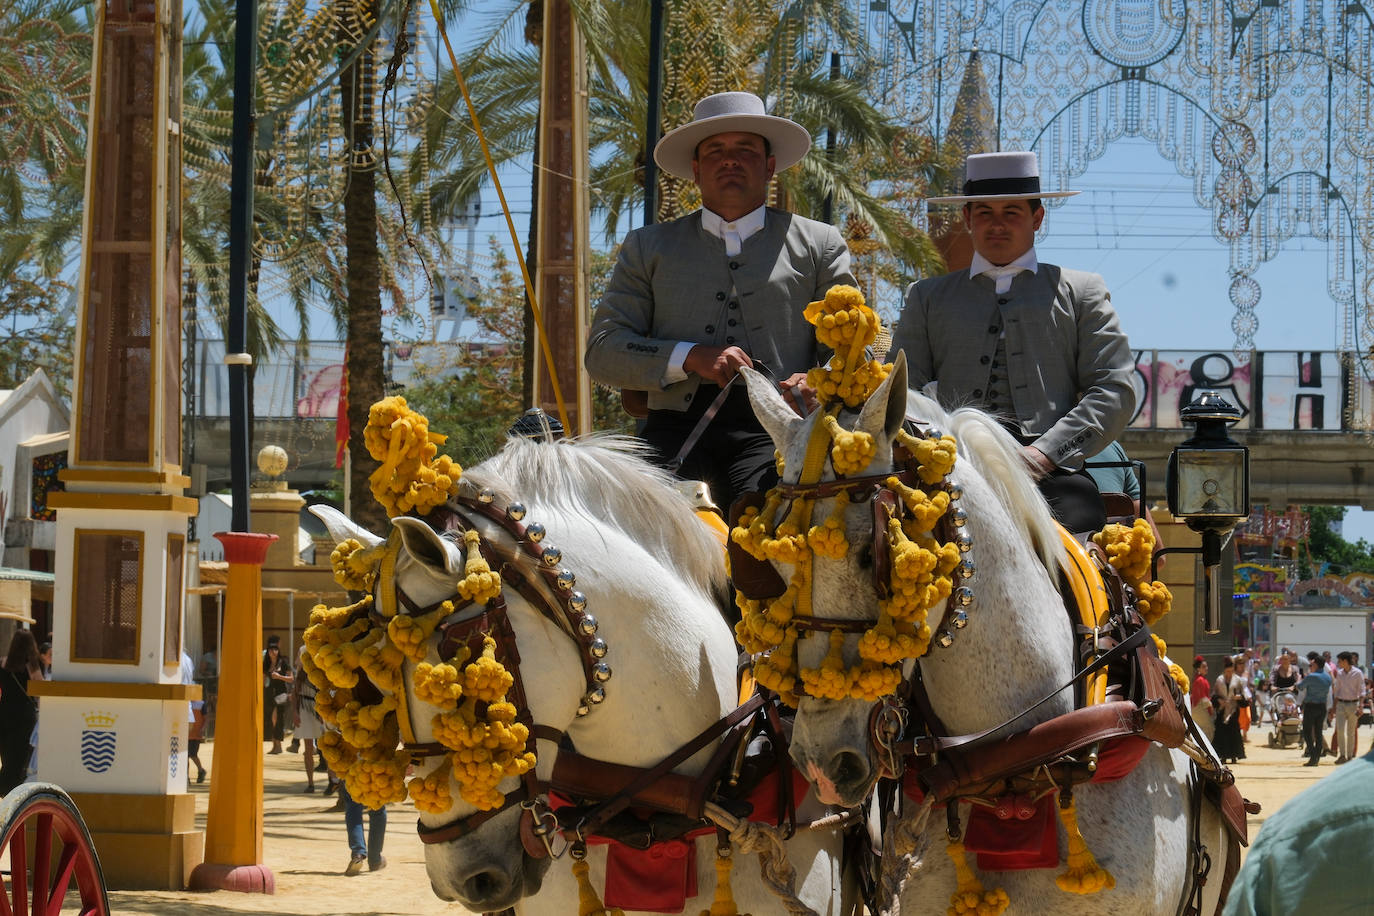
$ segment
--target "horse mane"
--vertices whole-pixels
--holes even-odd
[[[469,496],[488,488],[503,502],[521,501],[592,518],[620,531],[687,580],[697,582],[709,594],[715,594],[724,586],[725,574],[721,544],[696,515],[691,502],[674,488],[676,478],[647,461],[653,452],[640,440],[624,435],[596,434],[548,442],[511,437],[500,451],[479,465],[464,470],[459,490]]]
[[[948,413],[934,400],[912,389],[908,392],[907,418],[936,424],[955,436],[961,453],[971,461],[1009,512],[1013,521],[1027,533],[1037,554],[1057,585],[1058,573],[1067,557],[1048,506],[1025,466],[1020,445],[1015,438],[987,413],[971,407],[962,407]]]

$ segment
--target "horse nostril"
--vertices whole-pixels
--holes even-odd
[[[851,751],[843,751],[836,755],[832,760],[830,769],[835,786],[851,786],[865,781],[868,777],[870,769],[866,760],[858,754]]]
[[[471,876],[464,884],[465,897],[470,900],[477,901],[492,899],[504,893],[508,883],[500,873],[495,871],[484,871]]]

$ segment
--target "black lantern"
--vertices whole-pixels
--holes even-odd
[[[1204,629],[1209,633],[1220,632],[1220,589],[1217,581],[1223,542],[1227,534],[1249,514],[1249,457],[1247,448],[1230,438],[1227,429],[1241,418],[1242,412],[1227,401],[1221,392],[1213,389],[1201,389],[1180,414],[1182,421],[1194,426],[1194,434],[1174,449],[1170,456],[1166,472],[1166,490],[1170,512],[1203,536],[1201,550],[1206,577],[1206,600],[1204,604]]]

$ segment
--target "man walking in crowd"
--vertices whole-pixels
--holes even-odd
[[[1337,656],[1338,669],[1332,686],[1334,702],[1335,742],[1339,755],[1336,761],[1338,765],[1346,763],[1355,756],[1360,703],[1366,691],[1364,673],[1354,666],[1352,652],[1344,651]]]
[[[766,488],[776,481],[773,443],[756,420],[743,385],[731,385],[742,365],[769,374],[800,409],[815,400],[805,381],[805,371],[823,362],[812,327],[803,319],[804,308],[836,284],[854,284],[847,247],[835,227],[765,206],[772,175],[799,162],[810,148],[810,135],[798,123],[765,114],[762,100],[748,92],[726,92],[699,101],[693,121],[665,134],[654,150],[655,162],[668,173],[697,183],[703,208],[678,220],[634,229],[624,241],[605,295],[595,311],[584,363],[592,377],[605,385],[648,392],[648,417],[640,435],[683,477],[706,480],[717,503],[728,506],[737,494]]]
[[[912,388],[935,384],[934,394],[947,408],[971,404],[999,416],[1023,445],[1023,457],[1059,520],[1073,531],[1099,530],[1107,522],[1101,499],[1082,463],[1118,437],[1134,412],[1133,357],[1101,276],[1038,262],[1033,244],[1045,214],[1041,199],[1078,193],[1041,191],[1037,157],[1029,151],[969,155],[963,195],[927,201],[963,204],[963,219],[975,249],[971,268],[916,282],[908,290],[890,353],[904,349]]]
[[[1323,727],[1326,717],[1327,702],[1332,682],[1330,676],[1325,672],[1323,662],[1319,656],[1309,660],[1309,672],[1301,682],[1298,690],[1303,712],[1303,738],[1308,758],[1304,766],[1318,766],[1324,749]]]

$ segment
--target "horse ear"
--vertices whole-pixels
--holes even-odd
[[[883,442],[894,439],[905,418],[907,394],[907,370],[904,352],[898,350],[892,369],[882,383],[864,403],[855,429],[867,431],[877,437],[881,428]]]
[[[462,558],[455,549],[426,523],[418,519],[405,516],[399,516],[391,520],[400,533],[403,544],[412,557],[429,567],[450,573],[462,573]]]
[[[755,415],[778,449],[783,452],[793,437],[795,430],[805,422],[786,402],[773,383],[752,368],[741,368]]]
[[[309,511],[324,523],[331,537],[338,543],[350,538],[355,538],[368,548],[381,543],[383,539],[373,534],[355,523],[341,512],[327,505],[320,504],[309,507]]]

